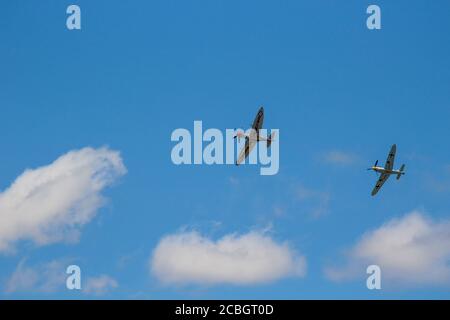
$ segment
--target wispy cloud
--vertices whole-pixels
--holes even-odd
[[[293,276],[302,277],[306,272],[306,261],[304,257],[298,254],[285,243],[277,243],[270,237],[262,232],[253,231],[243,235],[229,234],[218,240],[213,240],[194,232],[181,232],[162,238],[156,247],[151,257],[150,262],[151,273],[164,284],[182,285],[187,284],[205,284],[210,285],[224,283],[240,285],[246,285],[270,282],[284,277]]]
[[[235,177],[232,176],[228,178],[228,181],[230,185],[235,186],[239,185],[240,183],[239,179]]]
[[[30,293],[37,292],[48,293],[57,291],[62,289],[65,284],[67,274],[66,276],[65,272],[68,264],[68,259],[59,259],[33,266],[28,266],[24,258],[18,265],[7,281],[6,285],[5,292],[9,293],[16,292],[21,292]]]
[[[424,185],[427,189],[427,190],[431,191],[435,193],[441,193],[446,194],[450,193],[450,165],[446,165],[438,167],[433,171],[429,171],[424,173]]]
[[[43,245],[60,241],[75,241],[79,238],[80,227],[90,221],[95,215],[98,209],[105,203],[101,193],[104,188],[110,185],[120,176],[126,173],[126,169],[122,162],[119,152],[103,148],[97,149],[85,148],[68,152],[49,165],[23,172],[8,189],[0,193],[0,252],[13,250],[15,241],[28,239],[39,245]]]
[[[45,262],[41,262],[34,265],[28,265],[26,259],[21,260],[12,274],[8,278],[4,289],[5,293],[51,293],[66,290],[66,282],[68,275],[66,272],[67,268],[71,263],[73,259],[61,258]],[[109,292],[118,287],[118,282],[113,278],[105,274],[95,276],[87,277],[84,282],[82,274],[81,280],[82,284],[81,289],[83,293],[100,296]]]
[[[440,221],[433,221],[420,211],[414,211],[401,218],[393,219],[376,229],[368,232],[349,250],[346,264],[342,267],[329,267],[325,269],[327,277],[336,281],[349,280],[363,275],[368,265],[375,264],[381,267],[383,283],[387,286],[402,285],[406,286],[423,285],[450,285],[450,220]]]
[[[315,218],[320,217],[329,212],[329,206],[331,198],[330,192],[325,191],[317,190],[310,188],[308,188],[301,184],[297,184],[294,191],[296,200],[303,202],[309,206],[309,210],[311,215]]]
[[[105,294],[118,287],[118,283],[115,279],[110,276],[104,274],[96,277],[91,277],[87,278],[86,283],[83,288],[83,292],[89,294],[97,295],[101,295]]]
[[[326,153],[322,154],[321,159],[325,162],[329,164],[336,165],[345,166],[349,166],[353,165],[359,161],[359,157],[355,154],[354,153],[336,150],[331,150],[333,151],[324,152]]]

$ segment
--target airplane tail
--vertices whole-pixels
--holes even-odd
[[[397,174],[397,178],[395,179],[399,180],[402,174],[406,174],[404,173],[405,165],[406,164],[403,164],[400,169],[399,171],[401,172]]]
[[[268,137],[266,141],[267,148],[269,148],[270,147],[272,142],[275,137],[275,131],[272,135],[272,132]]]

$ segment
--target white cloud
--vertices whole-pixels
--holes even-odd
[[[95,215],[97,211],[104,203],[101,193],[104,188],[110,185],[120,176],[126,173],[126,169],[122,162],[119,152],[103,148],[97,149],[86,148],[79,150],[71,151],[65,154],[49,165],[35,169],[29,169],[22,173],[9,188],[0,193],[0,252],[13,250],[15,242],[19,240],[32,240],[38,245],[42,245],[62,241],[75,241],[79,238],[80,227],[90,221]]]
[[[352,165],[356,163],[358,161],[358,157],[355,155],[351,153],[337,150],[333,150],[324,154],[322,158],[326,163],[344,166]]]
[[[83,291],[88,294],[101,295],[107,293],[113,289],[117,288],[118,284],[116,280],[111,277],[107,275],[101,275],[97,277],[91,277],[86,280],[86,285],[84,285]]]
[[[260,232],[253,231],[242,235],[229,234],[216,241],[210,239],[195,232],[186,232],[170,235],[161,239],[154,251],[150,261],[151,272],[164,284],[215,284],[224,283],[242,285],[264,283],[290,276],[304,276],[306,272],[306,259],[294,251],[285,243],[277,243],[270,237]]]
[[[326,275],[333,280],[347,280],[365,274],[366,267],[372,263],[380,266],[384,285],[414,286],[419,285],[450,285],[450,220],[437,222],[432,220],[419,211],[414,211],[401,218],[392,220],[377,229],[366,233],[348,253],[347,265],[342,268],[326,268]]]
[[[5,292],[9,293],[16,292],[23,292],[28,293],[43,292],[47,293],[54,292],[59,289],[62,289],[66,280],[66,276],[65,271],[69,261],[62,259],[58,260],[55,260],[32,267],[26,265],[26,261],[22,260],[18,265],[15,270],[6,282]]]

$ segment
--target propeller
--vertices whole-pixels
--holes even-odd
[[[377,166],[378,162],[378,161],[377,159],[373,167],[371,167],[366,170],[372,170],[374,169],[372,168]]]

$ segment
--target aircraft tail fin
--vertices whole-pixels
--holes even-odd
[[[403,164],[400,169],[399,171],[401,172],[397,174],[397,180],[399,180],[402,174],[406,174],[404,173],[405,165],[406,164]]]
[[[272,142],[275,137],[275,131],[272,135],[272,132],[268,137],[266,141],[267,148],[269,148],[270,147]]]

